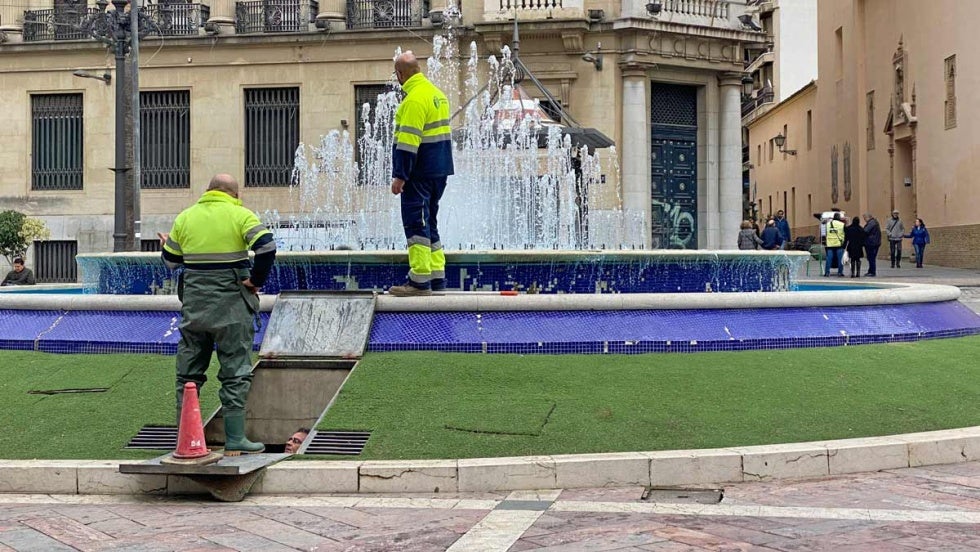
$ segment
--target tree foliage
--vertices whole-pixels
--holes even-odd
[[[14,258],[25,254],[29,246],[36,240],[44,240],[50,237],[50,232],[41,220],[29,217],[17,211],[7,210],[0,213],[0,255],[4,256],[11,265]]]

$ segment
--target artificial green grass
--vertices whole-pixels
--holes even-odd
[[[65,355],[0,350],[0,458],[21,459],[147,458],[160,455],[162,451],[136,451],[123,448],[144,424],[173,425],[175,421],[175,370],[173,357],[156,355]],[[206,416],[217,407],[217,381],[204,386],[201,401],[202,413]],[[109,387],[107,392],[43,395],[31,394],[27,391]],[[208,372],[216,376],[217,370],[215,365]]]
[[[980,366],[980,336],[909,343],[833,348],[681,354],[536,356],[420,353],[369,354],[360,362],[319,428],[372,430],[372,435],[360,458],[383,459],[484,457],[520,455],[707,448],[872,436],[980,425]]]
[[[535,356],[421,353],[368,354],[356,367],[319,429],[364,429],[374,431],[361,458],[446,458],[702,448],[870,436],[980,425],[979,336],[911,343],[834,348],[687,354]],[[160,451],[127,451],[123,447],[142,425],[174,423],[174,357],[151,355],[58,355],[0,350],[0,458],[149,458]],[[27,391],[108,386],[109,392],[34,396]],[[202,414],[216,410],[218,381],[209,381],[202,396]],[[215,379],[216,365],[208,373]]]

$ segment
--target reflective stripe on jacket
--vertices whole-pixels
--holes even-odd
[[[272,234],[253,212],[242,206],[241,201],[221,191],[213,190],[204,193],[197,203],[181,212],[175,220],[168,239],[164,245],[165,251],[182,258],[184,264],[192,268],[196,265],[209,265],[248,266],[248,251],[261,237]],[[275,241],[270,241],[262,247],[275,251]],[[268,252],[256,249],[256,254]]]
[[[844,241],[845,235],[845,226],[843,222],[838,220],[831,220],[827,222],[826,245],[828,247],[841,247]]]
[[[392,176],[407,181],[412,179],[445,177],[454,174],[451,136],[449,103],[445,95],[422,74],[418,73],[409,78],[401,87],[406,95],[396,111],[394,139]]]

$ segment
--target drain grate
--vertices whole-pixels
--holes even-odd
[[[693,489],[671,488],[647,488],[641,497],[640,501],[655,503],[682,503],[705,504],[716,504],[720,503],[724,495],[724,489]]]
[[[322,431],[316,430],[303,453],[313,455],[360,455],[372,433],[368,431]]]
[[[178,431],[177,426],[144,426],[139,431],[126,446],[127,449],[145,449],[154,450],[159,449],[172,450],[176,448]]]

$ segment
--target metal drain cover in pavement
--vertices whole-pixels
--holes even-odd
[[[647,488],[641,497],[641,501],[655,503],[681,503],[714,504],[720,503],[724,495],[724,489],[695,489]]]
[[[129,449],[172,450],[176,448],[178,431],[177,426],[144,426],[139,431],[126,446],[125,448]]]
[[[303,453],[312,455],[316,454],[325,455],[329,454],[340,455],[360,455],[372,432],[366,431],[316,431]]]

